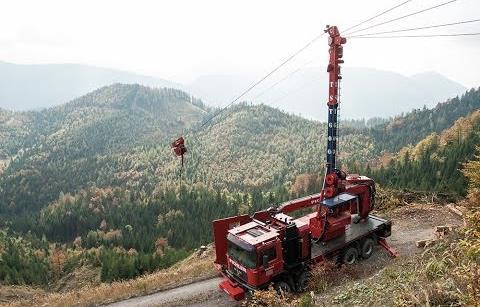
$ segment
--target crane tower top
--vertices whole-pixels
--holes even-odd
[[[339,89],[339,81],[342,79],[341,74],[341,69],[340,64],[344,63],[343,59],[343,47],[342,45],[346,43],[346,38],[342,37],[337,27],[327,25],[325,32],[329,34],[329,38],[328,43],[330,47],[329,50],[329,63],[327,67],[327,71],[329,74],[329,96],[327,104],[328,106],[328,122],[327,145],[327,150],[326,173],[329,174],[336,171],[336,155],[338,136],[338,108],[340,100]]]

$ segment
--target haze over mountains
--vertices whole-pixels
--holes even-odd
[[[136,83],[153,87],[167,87],[180,88],[179,84],[158,78],[150,77],[124,71],[77,64],[51,64],[25,65],[13,64],[0,61],[0,108],[12,110],[27,110],[44,108],[62,104],[87,93],[104,86],[116,83]]]
[[[341,85],[342,105],[341,118],[351,118],[355,119],[377,117],[387,117],[410,111],[415,108],[432,107],[440,102],[465,92],[466,87],[435,72],[427,72],[408,77],[392,72],[366,68],[344,68],[343,73],[343,80]],[[267,81],[245,99],[259,103],[263,103],[307,118],[325,121],[326,115],[322,102],[326,102],[328,78],[325,68],[313,67],[299,71],[272,88],[269,88],[279,80]],[[198,78],[189,85],[190,92],[202,98],[207,104],[217,106],[225,105],[233,97],[260,77],[242,75],[216,76],[212,75]]]
[[[260,77],[253,75],[207,75],[199,77],[189,84],[180,84],[166,80],[118,70],[73,64],[20,65],[0,62],[0,108],[12,110],[24,110],[39,109],[61,104],[101,87],[116,83],[134,83],[154,87],[170,87],[184,90],[204,100],[207,105],[216,106],[223,106]],[[428,72],[407,77],[397,73],[366,68],[345,68],[343,72],[344,80],[342,84],[342,118],[355,118],[386,117],[409,111],[414,108],[420,108],[424,105],[431,107],[446,99],[463,93],[467,89],[460,84],[434,72]],[[324,68],[313,67],[301,70],[276,86],[269,88],[281,78],[269,80],[247,95],[244,100],[262,103],[311,119],[325,120],[325,112],[318,104],[324,102],[327,96],[327,74]]]

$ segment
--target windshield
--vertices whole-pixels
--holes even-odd
[[[229,241],[228,244],[228,254],[230,258],[231,258],[242,265],[247,268],[255,268],[256,266],[256,255],[255,251],[248,251]]]

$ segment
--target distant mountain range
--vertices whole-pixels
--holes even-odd
[[[389,117],[425,106],[434,107],[437,103],[464,93],[466,88],[460,84],[434,72],[429,72],[407,77],[397,73],[367,68],[344,68],[343,73],[343,78],[341,86],[341,117],[355,119],[377,117]],[[298,72],[275,86],[271,86],[282,79],[267,81],[244,99],[257,103],[263,103],[311,119],[325,120],[326,114],[324,106],[327,98],[328,77],[325,68],[307,68]],[[222,106],[228,103],[234,96],[254,82],[259,77],[243,75],[212,75],[201,77],[193,81],[188,87],[191,93],[202,98],[208,105]]]
[[[179,84],[158,78],[154,78],[124,71],[76,64],[55,64],[23,65],[0,62],[0,108],[12,110],[24,110],[39,109],[59,105],[99,88],[108,85],[116,83],[136,83],[152,87],[160,87],[181,88]]]
[[[73,64],[22,65],[0,62],[0,108],[12,110],[28,110],[45,108],[61,104],[101,87],[117,83],[136,83],[152,87],[165,87],[181,89],[203,99],[209,106],[223,106],[259,78],[254,75],[204,75],[188,84],[181,84],[162,79],[145,76],[118,70]],[[463,93],[467,89],[460,84],[434,72],[429,72],[407,77],[397,73],[366,68],[345,68],[343,72],[342,92],[342,108],[341,117],[346,118],[355,118],[388,117],[424,106],[433,107],[436,103]],[[325,120],[324,104],[327,96],[327,74],[324,68],[305,68],[272,88],[269,88],[282,77],[280,73],[278,79],[267,80],[243,99],[279,108],[288,112],[312,119]]]

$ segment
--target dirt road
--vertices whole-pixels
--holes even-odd
[[[235,305],[234,301],[229,301],[226,294],[219,290],[218,285],[222,278],[218,277],[218,278],[209,279],[169,290],[160,292],[145,296],[130,299],[109,305],[113,307],[140,306],[186,306],[211,306],[220,305],[224,306]]]
[[[400,257],[410,257],[414,254],[423,251],[415,246],[416,241],[433,237],[433,228],[438,225],[444,225],[461,224],[462,220],[457,216],[448,211],[446,207],[431,205],[412,205],[399,208],[391,212],[388,216],[393,222],[392,236],[388,240],[393,247],[400,253]],[[177,288],[145,296],[122,301],[111,305],[116,307],[137,306],[236,306],[235,302],[229,299],[229,297],[218,288],[219,278],[216,278],[194,283]],[[374,274],[384,267],[389,265],[391,260],[381,248],[377,247],[373,256],[367,260],[357,264],[359,271],[361,275],[367,277]]]

